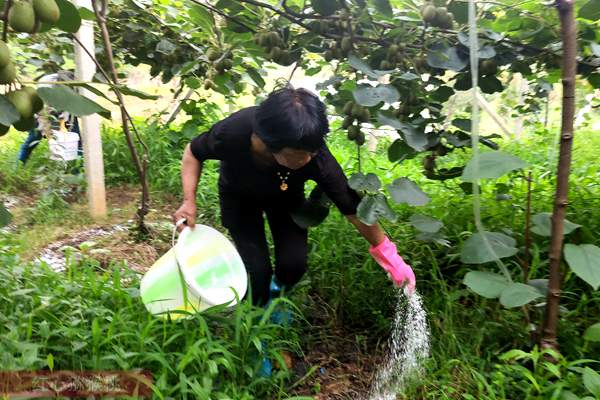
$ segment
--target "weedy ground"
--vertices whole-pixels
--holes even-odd
[[[179,155],[188,138],[150,125],[143,130],[151,149],[152,210],[148,218],[151,235],[144,243],[137,241],[131,231],[138,195],[133,171],[119,130],[107,129],[104,134],[109,206],[109,217],[98,224],[87,217],[81,180],[47,160],[47,148],[42,144],[26,167],[15,168],[16,149],[22,136],[11,131],[0,149],[1,194],[15,216],[12,224],[0,234],[0,273],[4,283],[0,289],[0,364],[5,369],[148,369],[154,372],[156,391],[166,398],[265,399],[305,398],[328,399],[355,399],[364,394],[384,354],[394,305],[393,288],[378,266],[369,258],[366,243],[335,209],[324,223],[309,232],[310,270],[288,299],[298,314],[292,327],[280,327],[269,322],[269,312],[246,303],[232,310],[215,309],[189,319],[172,322],[150,317],[138,297],[139,275],[170,247],[170,215],[177,207],[179,187]],[[432,339],[432,355],[425,365],[426,373],[398,397],[405,399],[544,399],[559,385],[581,396],[587,393],[579,373],[568,365],[582,359],[596,359],[587,365],[598,371],[600,347],[581,338],[585,329],[599,320],[600,295],[572,274],[565,275],[559,336],[563,361],[557,371],[536,367],[535,329],[542,313],[541,307],[530,307],[528,322],[522,309],[508,309],[474,294],[461,283],[465,273],[478,267],[461,264],[459,257],[461,243],[474,231],[471,196],[463,191],[456,180],[441,182],[424,179],[420,159],[408,160],[396,166],[388,163],[383,142],[376,153],[363,152],[362,171],[379,173],[386,184],[403,175],[417,182],[432,199],[425,207],[393,206],[399,215],[398,223],[382,223],[404,258],[414,267],[429,317]],[[600,140],[592,131],[579,131],[575,141],[568,219],[583,226],[569,239],[576,243],[600,243],[600,167],[596,161]],[[490,230],[510,232],[524,246],[526,183],[521,172],[481,184],[483,224]],[[528,161],[533,175],[533,213],[552,211],[556,157],[555,138],[548,130],[527,135],[519,142],[502,141],[501,148]],[[217,163],[207,164],[198,197],[201,222],[220,228],[216,183]],[[441,220],[448,245],[418,241],[408,218],[418,212]],[[355,149],[334,131],[329,144],[349,175],[358,169]],[[547,278],[548,238],[535,236],[531,278]],[[66,272],[57,272],[32,262],[45,248],[56,246],[66,256]],[[276,360],[275,374],[267,378],[257,374],[264,355]],[[439,166],[461,165],[469,156],[469,151],[456,151]],[[125,228],[100,237],[77,236],[92,228],[112,229],[116,226]],[[511,349],[524,350],[523,362],[498,357]],[[515,278],[522,268],[513,260],[506,261]],[[510,196],[496,200],[499,189]]]

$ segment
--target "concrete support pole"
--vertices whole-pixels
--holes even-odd
[[[88,203],[90,215],[97,220],[106,217],[107,213],[102,146],[99,114],[95,114],[80,118],[84,155],[84,162],[87,184]],[[85,51],[79,44],[75,43],[75,58],[76,68],[75,72],[76,80],[83,81],[91,81],[96,71],[96,66]],[[76,36],[85,48],[89,50],[91,54],[95,54],[94,35],[94,28],[93,21],[82,20],[82,25]],[[72,0],[75,5],[92,9],[90,0]],[[80,89],[81,94],[93,100],[96,96],[92,93],[84,89]]]

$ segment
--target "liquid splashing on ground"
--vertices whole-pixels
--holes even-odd
[[[423,307],[421,297],[416,293],[406,296],[402,290],[398,290],[397,303],[387,355],[382,366],[377,373],[368,396],[368,400],[395,400],[397,394],[402,391],[407,382],[422,372],[421,364],[429,355],[430,344],[429,339],[430,335],[426,317],[426,312]]]

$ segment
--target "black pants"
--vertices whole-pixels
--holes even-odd
[[[296,284],[307,270],[307,230],[300,227],[293,221],[287,208],[282,204],[266,204],[229,194],[221,193],[220,198],[222,224],[229,230],[250,277],[250,287],[252,295],[253,304],[263,305],[269,300],[269,287],[273,272],[265,231],[264,213],[267,218],[273,239],[275,254],[275,265],[274,272],[278,283],[285,286]]]

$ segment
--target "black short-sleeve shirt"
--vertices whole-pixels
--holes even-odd
[[[221,193],[230,194],[268,204],[288,205],[291,209],[304,199],[304,183],[308,180],[314,180],[318,185],[345,216],[355,214],[360,198],[356,192],[348,186],[348,181],[339,164],[325,145],[320,148],[308,164],[297,170],[292,170],[279,165],[265,166],[258,163],[253,159],[251,151],[251,138],[256,107],[248,107],[234,113],[212,126],[210,130],[194,138],[191,143],[191,152],[200,161],[212,159],[221,161],[219,183]],[[281,180],[280,176],[287,176],[288,189],[284,191],[280,190]]]

